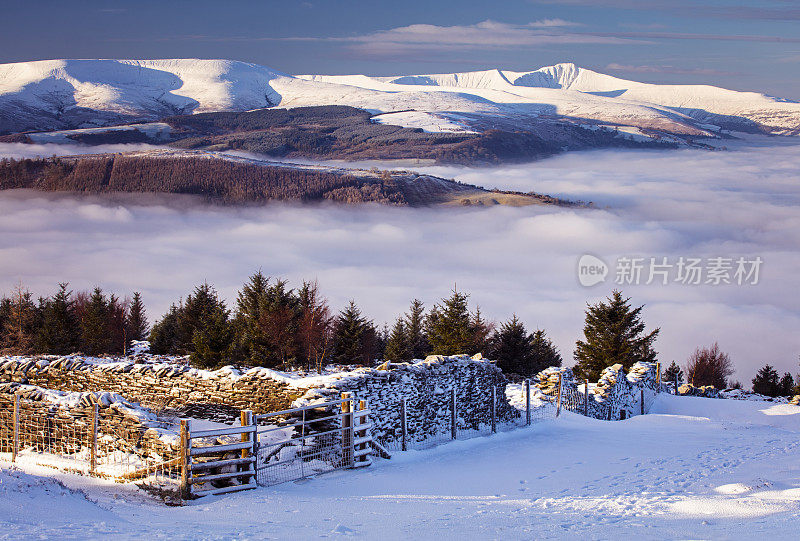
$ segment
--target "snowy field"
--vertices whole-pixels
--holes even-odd
[[[11,470],[8,463],[0,463],[0,539],[42,538],[189,539],[300,539],[344,537],[394,539],[518,539],[522,538],[647,539],[796,539],[800,510],[800,408],[791,405],[661,395],[650,414],[621,422],[602,422],[570,414],[512,432],[443,445],[432,450],[407,452],[359,471],[343,471],[308,480],[226,496],[201,499],[181,508],[161,506],[131,487],[67,474],[54,475],[63,485],[41,474],[52,476],[52,471],[27,469],[28,473]]]

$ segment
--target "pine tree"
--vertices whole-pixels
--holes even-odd
[[[396,321],[389,334],[386,341],[385,356],[386,360],[397,362],[404,362],[411,359],[412,355],[404,317],[400,317]]]
[[[793,392],[795,385],[794,380],[792,376],[789,372],[785,372],[779,383],[779,396],[791,396]]]
[[[324,361],[329,353],[332,319],[327,301],[320,295],[317,282],[304,282],[298,294],[300,314],[298,337],[300,354],[308,368],[315,367],[321,373]]]
[[[262,311],[266,309],[269,284],[269,279],[260,270],[249,278],[248,283],[244,284],[237,297],[236,323],[237,333],[237,346],[241,348],[249,363],[255,365],[266,366],[273,364],[268,361],[271,357],[272,350],[267,337],[262,326]]]
[[[544,330],[537,330],[531,335],[532,354],[528,376],[532,376],[548,367],[560,367],[563,362],[562,358],[556,347],[546,334]]]
[[[759,370],[752,381],[753,387],[752,386],[753,392],[767,396],[773,397],[778,396],[780,389],[780,377],[777,371],[771,365],[767,364]]]
[[[481,314],[480,307],[476,307],[476,311],[470,317],[470,332],[472,336],[472,343],[469,352],[474,353],[484,352],[489,344],[491,335],[494,329],[494,324],[484,319]]]
[[[574,356],[577,361],[575,368],[579,376],[594,381],[598,379],[602,370],[615,364],[620,364],[628,370],[635,362],[654,362],[657,354],[652,347],[660,329],[656,329],[644,335],[645,326],[640,317],[643,306],[633,309],[629,305],[630,298],[623,298],[620,292],[615,290],[607,300],[587,307],[584,330],[585,340],[577,341]]]
[[[75,352],[79,348],[80,327],[75,313],[74,302],[72,298],[72,292],[67,290],[68,283],[60,283],[58,292],[45,301],[42,312],[42,319],[37,338],[37,350],[44,353],[64,355]]]
[[[430,352],[430,346],[425,331],[425,324],[424,305],[419,299],[414,299],[411,304],[409,310],[405,315],[404,327],[406,332],[409,351],[409,359],[422,359]]]
[[[161,354],[163,355],[179,353],[182,347],[180,336],[179,320],[180,314],[180,306],[173,304],[167,314],[154,324],[149,336],[150,340],[150,351],[155,354]]]
[[[372,326],[361,313],[352,299],[347,307],[339,313],[334,324],[333,349],[332,359],[336,362],[342,364],[363,363],[367,360],[368,352],[365,352],[369,333]]]
[[[562,360],[560,355],[543,330],[538,330],[529,335],[523,323],[514,314],[511,319],[502,325],[493,337],[490,352],[490,357],[496,360],[499,367],[505,372],[523,377],[530,377],[550,366],[561,366]]]
[[[454,289],[452,296],[433,306],[426,319],[426,328],[428,340],[433,354],[450,355],[465,353],[470,354],[475,344],[475,338],[467,303],[468,295],[461,293]]]
[[[277,363],[285,368],[290,363],[295,361],[298,350],[298,335],[299,321],[301,316],[298,299],[292,289],[287,289],[285,281],[279,280],[267,289],[265,300],[262,306],[259,323],[271,352],[272,363]]]
[[[146,315],[146,311],[139,292],[134,292],[133,297],[128,310],[128,315],[126,323],[126,332],[128,341],[134,340],[139,341],[147,339],[149,331],[149,324]]]
[[[35,344],[36,330],[39,316],[37,307],[33,301],[31,293],[20,283],[15,289],[11,296],[8,306],[8,315],[5,320],[2,332],[2,345],[4,349],[17,354],[31,353]]]
[[[108,301],[100,288],[96,287],[89,298],[84,310],[83,316],[80,323],[81,335],[81,350],[88,355],[97,355],[108,352],[111,345],[110,327],[109,320],[109,305]]]
[[[190,354],[190,360],[194,365],[206,368],[211,368],[221,365],[230,357],[233,339],[229,317],[229,313],[223,301],[219,299],[215,289],[206,282],[195,288],[194,292],[187,297],[184,304],[178,313],[178,326],[182,352]]]
[[[110,294],[108,300],[108,305],[107,310],[108,314],[109,336],[109,347],[107,352],[117,354],[127,352],[127,328],[128,306],[128,300],[120,300],[115,294]]]
[[[493,338],[490,356],[505,373],[519,375],[524,377],[529,376],[529,369],[532,353],[532,338],[527,332],[523,324],[514,314],[509,321],[503,323]]]
[[[224,303],[220,302],[210,310],[202,312],[199,319],[199,324],[192,334],[192,349],[190,360],[194,366],[206,368],[215,368],[224,364],[228,359],[233,339],[231,326],[229,320],[229,311],[225,309]]]
[[[677,363],[673,360],[669,366],[665,371],[663,375],[663,379],[665,382],[674,383],[676,379],[680,382],[684,380],[684,375],[683,371]]]

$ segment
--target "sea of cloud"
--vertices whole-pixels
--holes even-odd
[[[356,207],[274,204],[258,207],[235,208],[207,205],[186,196],[74,196],[18,191],[0,193],[0,293],[10,291],[21,279],[36,295],[51,293],[59,281],[69,281],[75,290],[97,285],[123,295],[140,290],[154,319],[197,284],[207,279],[230,301],[247,276],[258,269],[296,284],[304,279],[317,279],[335,309],[353,298],[376,323],[390,322],[416,296],[429,306],[454,288],[468,292],[486,315],[500,322],[515,313],[531,328],[546,328],[570,365],[575,341],[581,336],[584,308],[618,287],[637,304],[645,304],[644,318],[648,326],[662,328],[657,347],[662,361],[678,360],[682,365],[696,346],[718,342],[738,367],[735,377],[747,385],[758,367],[769,362],[782,371],[798,372],[800,332],[800,146],[784,142],[742,144],[728,151],[597,151],[567,154],[535,163],[486,169],[432,167],[429,171],[483,186],[541,192],[594,202],[595,208],[395,208],[367,205]],[[680,257],[762,257],[763,263],[757,285],[614,284],[614,264],[619,257],[666,258],[674,262]],[[577,259],[587,252],[607,261],[612,270],[605,282],[586,289],[576,277]],[[20,151],[0,144],[0,156]]]

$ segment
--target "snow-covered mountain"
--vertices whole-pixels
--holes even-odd
[[[556,119],[588,127],[611,126],[637,137],[677,137],[714,136],[719,130],[756,131],[788,135],[800,135],[800,104],[751,92],[739,92],[706,85],[656,85],[624,80],[568,64],[559,64],[527,72],[496,70],[461,73],[383,77],[306,75],[290,76],[260,65],[228,60],[181,59],[177,60],[51,60],[0,65],[0,133],[80,128],[155,119],[169,115],[213,111],[239,111],[273,106],[347,105],[366,109],[380,115],[375,120],[433,131],[480,131],[490,128],[524,128],[545,119]]]

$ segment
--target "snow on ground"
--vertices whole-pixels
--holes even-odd
[[[418,128],[430,133],[444,133],[448,132],[467,133],[477,133],[474,131],[470,130],[462,123],[441,114],[437,114],[417,111],[404,111],[402,112],[387,113],[374,116],[373,120],[383,124],[403,126],[409,128]]]
[[[29,475],[8,469],[9,463],[0,463],[0,538],[42,537],[77,538],[112,535],[121,540],[148,537],[152,539],[294,538],[347,537],[393,539],[468,538],[472,539],[513,538],[650,539],[679,538],[727,539],[746,538],[794,539],[800,516],[800,409],[794,406],[661,395],[653,408],[658,414],[639,416],[623,422],[603,422],[566,413],[559,419],[537,423],[529,428],[443,445],[431,450],[401,453],[361,470],[336,472],[313,479],[231,495],[201,499],[181,508],[161,506],[128,486],[39,469]],[[53,475],[76,493],[38,475]]]

